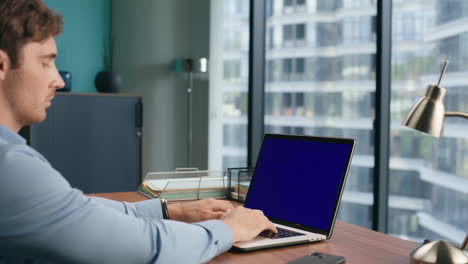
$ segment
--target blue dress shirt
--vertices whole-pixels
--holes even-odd
[[[218,220],[212,220],[191,224],[163,219],[159,199],[133,203],[117,202],[106,199],[86,196],[80,191],[71,187],[59,172],[55,170],[41,154],[28,146],[23,138],[0,124],[0,263],[167,263],[202,263],[226,251],[233,245],[233,233],[226,224]]]

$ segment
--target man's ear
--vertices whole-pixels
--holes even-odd
[[[6,52],[1,49],[0,50],[0,80],[4,80],[6,78],[6,74],[7,72],[10,68],[10,59]]]

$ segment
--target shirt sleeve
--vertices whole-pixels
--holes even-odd
[[[126,214],[129,215],[141,218],[152,219],[163,219],[161,203],[160,199],[152,199],[139,202],[132,203],[126,202],[119,202],[104,198],[90,196],[90,200],[91,199],[98,203]]]
[[[233,244],[233,234],[227,225],[218,220],[211,220],[193,224],[159,219],[155,209],[145,216],[155,216],[154,219],[136,217],[140,207],[152,206],[151,202],[136,205],[135,215],[128,214],[83,195],[79,190],[73,189],[63,177],[48,164],[33,156],[20,152],[15,152],[0,160],[1,181],[0,190],[0,255],[9,256],[27,256],[64,263],[202,263],[228,250]]]

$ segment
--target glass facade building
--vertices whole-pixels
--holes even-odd
[[[368,228],[372,226],[374,151],[374,124],[376,80],[376,24],[377,8],[375,0],[266,0],[265,57],[265,132],[356,138],[357,146],[339,215],[342,220]],[[427,85],[436,83],[444,59],[450,60],[449,68],[442,84],[447,90],[446,109],[468,112],[468,30],[468,0],[394,0],[392,14],[392,58],[389,207],[388,229],[390,234],[419,242],[425,239],[445,239],[460,243],[468,229],[468,132],[468,121],[455,118],[446,119],[444,137],[437,139],[401,126],[401,122],[411,107],[424,93]],[[223,35],[221,56],[219,65],[223,67],[222,80],[217,81],[218,98],[222,98],[222,117],[210,118],[218,127],[210,137],[210,143],[220,150],[222,157],[210,156],[210,168],[247,166],[247,98],[248,92],[249,0],[224,0],[222,24]],[[222,141],[217,139],[222,130]]]
[[[458,0],[435,0],[413,1],[393,0],[392,84],[391,117],[390,199],[403,199],[411,198],[415,208],[390,207],[389,218],[389,233],[395,235],[419,241],[423,239],[446,239],[458,243],[462,241],[468,228],[468,138],[468,122],[460,118],[446,118],[445,123],[444,135],[439,139],[405,128],[400,123],[412,106],[425,92],[427,85],[437,83],[444,59],[451,61],[441,85],[447,89],[445,104],[447,110],[468,112],[468,77],[468,56],[468,1]],[[408,204],[403,200],[398,204]]]

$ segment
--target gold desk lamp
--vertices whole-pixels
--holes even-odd
[[[454,116],[468,118],[468,114],[461,112],[445,111],[443,100],[446,94],[446,89],[440,86],[442,78],[446,71],[448,61],[445,62],[437,85],[429,85],[426,92],[426,95],[417,102],[410,111],[402,124],[406,126],[431,135],[438,138],[442,135],[444,118]],[[442,240],[429,242],[423,244],[414,249],[411,253],[411,264],[430,264],[434,263],[455,264],[468,264],[468,255],[466,251],[468,240],[468,235],[462,244],[459,248],[448,242]]]

